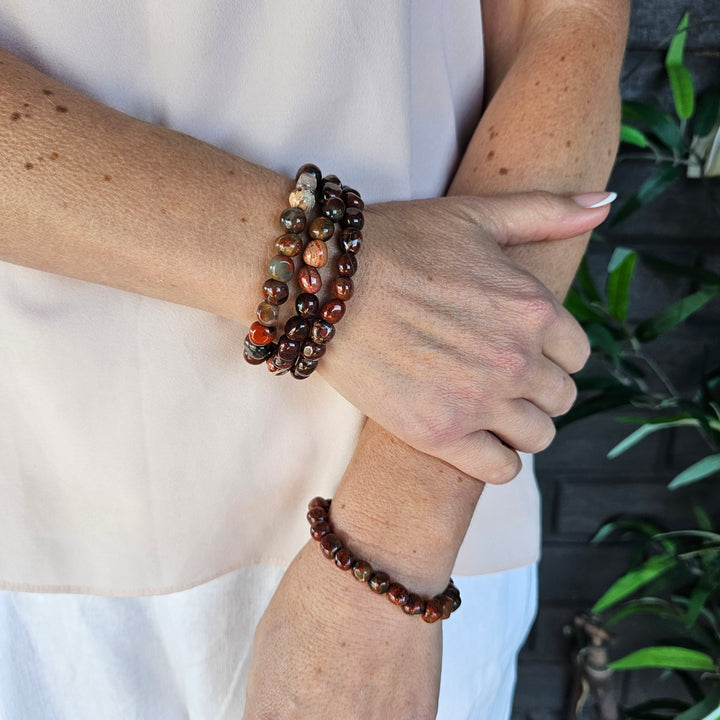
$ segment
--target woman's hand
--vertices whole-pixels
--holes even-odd
[[[436,714],[440,679],[442,640],[440,622],[429,625],[418,616],[408,616],[382,596],[376,595],[346,572],[342,572],[323,556],[314,541],[309,541],[290,565],[257,628],[248,683],[244,720],[293,720],[316,717],[339,718],[346,720],[384,720],[392,718],[434,719]]]
[[[521,468],[516,451],[537,452],[547,447],[555,435],[551,418],[569,410],[577,393],[569,374],[580,370],[589,356],[589,344],[580,326],[541,283],[503,254],[503,246],[579,236],[604,220],[608,208],[587,209],[571,199],[541,192],[489,197],[455,197],[367,206],[363,249],[359,259],[356,290],[340,332],[331,345],[319,371],[350,402],[396,436],[421,451],[444,460],[476,478],[493,483],[509,481]],[[580,201],[591,205],[607,195],[598,194]]]

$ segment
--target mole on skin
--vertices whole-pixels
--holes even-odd
[[[506,175],[509,173],[509,169],[507,168],[500,168],[499,170],[499,174],[502,175]]]

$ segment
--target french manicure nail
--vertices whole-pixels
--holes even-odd
[[[593,192],[579,195],[572,198],[575,203],[584,208],[589,209],[597,208],[605,206],[613,202],[617,197],[617,193],[613,192]]]

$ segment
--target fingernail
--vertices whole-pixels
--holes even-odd
[[[572,197],[572,199],[575,203],[584,208],[589,209],[597,208],[605,206],[613,202],[617,197],[617,193],[613,192],[591,192]]]

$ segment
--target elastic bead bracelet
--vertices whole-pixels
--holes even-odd
[[[449,618],[451,613],[458,609],[461,603],[460,594],[451,577],[445,591],[431,598],[424,598],[407,590],[403,585],[392,581],[386,573],[373,569],[369,563],[361,559],[355,558],[349,549],[345,547],[336,535],[329,514],[332,500],[316,497],[308,505],[307,519],[310,524],[310,536],[318,542],[324,555],[343,571],[351,572],[356,580],[367,585],[375,594],[386,595],[389,601],[398,606],[408,615],[420,615],[425,622],[431,623]]]

